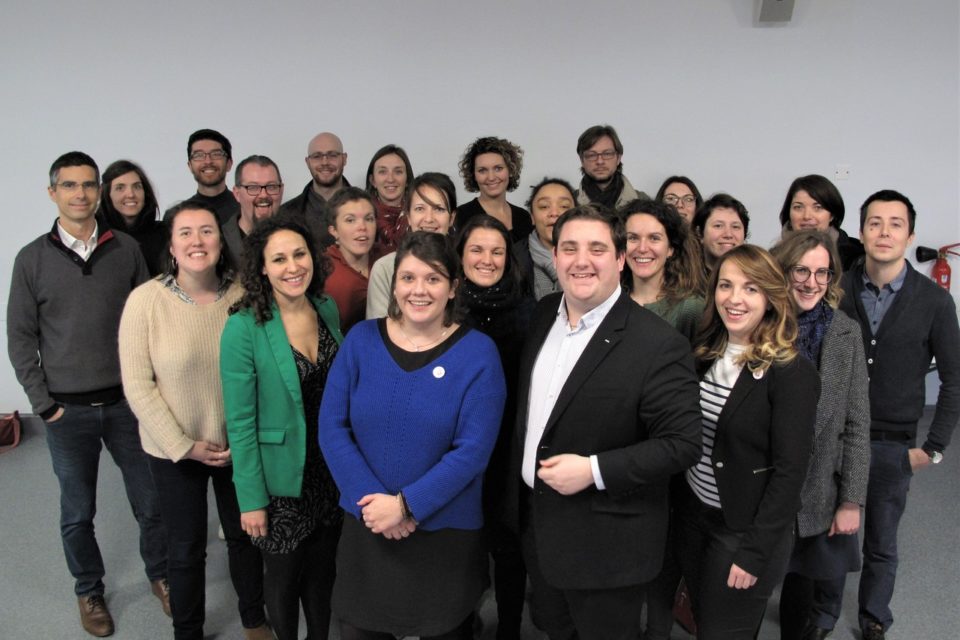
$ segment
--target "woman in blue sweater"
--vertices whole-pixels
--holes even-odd
[[[458,268],[457,256],[444,235],[415,231],[404,238],[397,253],[388,317],[356,324],[345,340],[329,374],[320,413],[319,443],[342,496],[340,502],[346,513],[338,555],[332,607],[340,619],[342,640],[412,636],[424,638],[472,638],[472,612],[487,583],[482,528],[481,490],[484,472],[498,433],[505,397],[504,377],[495,345],[487,336],[459,324],[455,306]]]

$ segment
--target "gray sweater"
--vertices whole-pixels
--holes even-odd
[[[88,260],[84,261],[61,242],[54,222],[53,230],[23,247],[14,262],[7,312],[8,353],[17,377],[28,397],[34,413],[46,419],[55,413],[58,401],[95,401],[122,397],[118,347],[118,327],[125,301],[130,291],[149,277],[147,266],[136,241],[122,232],[112,231],[102,224],[97,246]]]

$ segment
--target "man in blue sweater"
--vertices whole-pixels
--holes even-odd
[[[138,425],[122,393],[117,339],[120,317],[129,292],[148,278],[148,270],[135,239],[99,225],[95,216],[100,190],[100,175],[92,158],[82,152],[68,152],[51,165],[48,193],[60,213],[51,230],[25,246],[16,256],[10,287],[7,320],[9,357],[35,413],[46,422],[46,439],[60,487],[60,530],[68,568],[74,577],[82,625],[91,636],[110,636],[115,628],[104,598],[104,564],[94,533],[98,468],[101,446],[105,445],[122,472],[127,494],[141,531],[140,549],[151,588],[169,615],[165,532],[160,520],[158,499],[139,438]]]
[[[864,640],[882,640],[894,619],[889,606],[893,593],[897,566],[897,529],[905,507],[911,477],[915,471],[940,462],[960,414],[960,332],[954,302],[948,293],[914,270],[904,258],[908,247],[913,242],[916,213],[910,200],[896,191],[884,190],[869,196],[861,208],[860,233],[866,253],[865,262],[844,274],[843,280],[844,297],[840,308],[861,324],[868,370],[871,412],[871,464],[864,526],[863,565],[859,593],[859,618]],[[941,385],[931,426],[924,442],[917,447],[917,425],[925,405],[925,378],[932,358],[936,360]],[[833,606],[838,614],[843,589],[842,580],[836,586]]]

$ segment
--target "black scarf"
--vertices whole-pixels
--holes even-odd
[[[601,189],[595,180],[588,175],[583,176],[581,182],[581,187],[591,203],[595,203],[603,205],[612,210],[616,208],[616,204],[623,189],[624,185],[622,173],[619,167],[612,178],[611,182],[606,189]]]
[[[460,290],[461,299],[467,311],[469,324],[486,333],[496,341],[499,337],[506,337],[517,329],[515,322],[516,311],[521,301],[520,287],[516,286],[512,279],[505,275],[499,282],[489,287],[481,287],[467,279],[463,280]]]
[[[834,311],[822,298],[817,306],[811,310],[798,314],[798,329],[797,348],[799,353],[819,368],[819,359],[824,336],[832,321]]]

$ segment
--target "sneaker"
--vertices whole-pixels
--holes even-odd
[[[101,593],[78,597],[81,624],[86,632],[96,637],[105,637],[114,634],[114,622],[105,602],[104,597]]]

